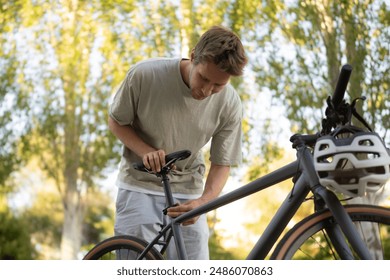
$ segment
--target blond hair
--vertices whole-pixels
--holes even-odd
[[[239,76],[243,74],[243,69],[247,63],[247,59],[244,48],[239,37],[233,32],[225,27],[217,26],[213,26],[201,36],[193,51],[194,64],[209,62],[216,64],[219,69],[233,76]]]

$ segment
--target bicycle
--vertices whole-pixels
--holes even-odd
[[[329,172],[321,168],[321,164],[329,165],[331,160],[320,154],[326,150],[327,137],[333,133],[352,134],[344,128],[357,129],[349,125],[353,115],[367,126],[366,122],[358,115],[355,109],[356,99],[349,105],[343,98],[353,68],[347,64],[342,67],[334,93],[327,100],[326,118],[322,121],[322,131],[313,135],[294,134],[290,139],[296,151],[297,159],[286,165],[212,201],[171,220],[169,224],[163,226],[160,232],[150,243],[132,236],[117,236],[109,238],[99,243],[87,253],[84,259],[138,259],[161,260],[168,245],[174,239],[179,259],[187,259],[179,225],[186,220],[206,213],[275,185],[288,179],[292,179],[292,189],[246,258],[249,260],[262,259],[299,259],[315,256],[320,259],[390,259],[390,209],[381,206],[369,205],[345,205],[344,200],[337,191],[343,191],[355,196],[361,195],[358,191],[333,188],[322,185],[319,180],[326,180]],[[171,207],[174,203],[170,188],[168,175],[174,163],[190,156],[191,152],[185,150],[166,155],[166,164],[156,176],[160,176],[166,197],[167,207]],[[305,201],[312,201],[314,205],[314,212],[296,224],[284,236],[283,233],[299,208]],[[387,154],[387,169],[380,174],[382,182],[389,178],[389,153],[382,142]],[[365,236],[367,225],[375,235]],[[134,168],[149,172],[141,163]],[[346,169],[347,178],[352,178],[354,173]],[[376,243],[375,247],[369,244],[373,238]],[[357,131],[354,141],[362,134]],[[341,176],[340,187],[346,178]],[[347,137],[345,141],[352,141]],[[371,144],[362,142],[366,146]]]

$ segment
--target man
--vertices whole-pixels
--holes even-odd
[[[230,170],[230,166],[237,165],[241,162],[241,131],[242,109],[239,96],[229,83],[231,76],[242,76],[247,59],[240,39],[227,28],[214,26],[203,34],[190,55],[190,59],[170,58],[158,58],[142,61],[132,67],[114,97],[110,107],[109,128],[124,145],[117,183],[118,189],[115,230],[116,235],[125,234],[134,235],[149,241],[157,234],[165,218],[162,213],[165,203],[164,195],[160,180],[155,175],[135,170],[132,163],[142,161],[147,168],[157,173],[165,163],[165,155],[175,151],[186,149],[191,151],[192,155],[187,159],[177,163],[170,180],[173,194],[179,205],[168,209],[168,216],[176,217],[217,197],[226,183]],[[205,215],[184,222],[182,228],[184,241],[189,259],[208,259],[208,228]],[[211,140],[210,158],[211,164],[205,185],[203,181],[205,167],[201,150]],[[168,258],[176,258],[175,249],[168,249]]]

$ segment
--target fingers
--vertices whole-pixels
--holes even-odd
[[[199,219],[198,215],[197,217],[187,220],[182,223],[183,226],[186,226],[191,225],[197,223],[195,222]]]
[[[186,204],[181,204],[177,206],[171,207],[167,209],[167,215],[173,218],[175,218],[193,209],[194,209],[194,205],[193,205],[190,203]],[[198,216],[193,218],[192,218],[183,222],[182,225],[186,226],[189,225],[196,223],[196,222],[199,218]]]
[[[187,212],[191,210],[192,208],[187,205],[183,204],[180,205],[176,206],[175,206],[168,208],[167,213],[169,216],[174,218],[177,217],[182,214]]]
[[[165,165],[165,151],[163,150],[158,150],[145,154],[143,157],[143,163],[147,169],[149,169],[153,171],[154,172],[160,172],[162,167]]]

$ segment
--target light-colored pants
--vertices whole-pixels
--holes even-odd
[[[166,206],[165,196],[152,195],[123,189],[118,189],[116,208],[115,235],[132,235],[150,242],[152,241],[161,229],[163,224],[168,224],[169,217],[164,215],[162,211]],[[209,235],[209,231],[207,223],[206,215],[202,215],[195,224],[187,226],[181,226],[183,237],[188,258],[194,260],[205,260],[209,259],[208,241]],[[170,245],[167,250],[167,259],[177,259],[177,255],[174,240],[171,240]],[[186,200],[176,200],[181,204]]]

